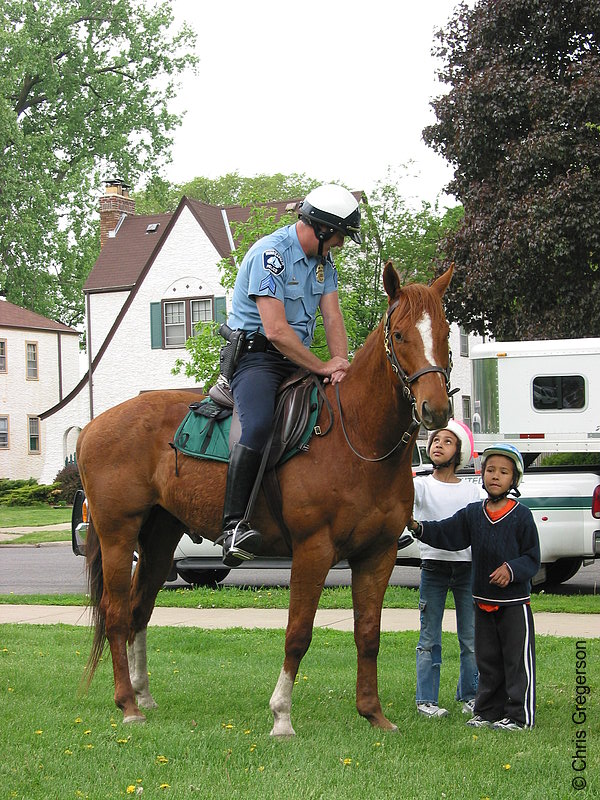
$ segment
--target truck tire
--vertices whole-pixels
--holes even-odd
[[[224,568],[223,569],[185,570],[178,570],[180,577],[185,581],[193,586],[204,587],[215,587],[226,578],[231,570]]]
[[[582,559],[578,558],[562,558],[555,562],[546,564],[546,579],[543,585],[556,585],[567,581],[577,573],[582,563]]]

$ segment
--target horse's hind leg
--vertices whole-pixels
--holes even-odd
[[[184,530],[183,525],[170,514],[160,507],[155,507],[150,517],[142,527],[139,537],[139,559],[133,579],[131,594],[131,614],[132,618],[131,633],[133,637],[128,649],[128,659],[130,679],[139,706],[146,709],[153,708],[157,706],[150,692],[147,664],[147,626],[153,610],[157,594],[164,583],[171,567],[174,550]]]
[[[98,531],[102,550],[102,563],[104,578],[104,587],[100,606],[105,619],[106,635],[110,648],[112,657],[115,691],[114,697],[116,705],[123,710],[124,722],[144,721],[144,716],[138,709],[129,674],[127,654],[127,642],[130,636],[131,624],[130,592],[131,586],[131,566],[140,520],[133,520],[109,531],[107,524],[100,528],[96,518],[96,527]]]
[[[305,545],[296,547],[293,557],[290,584],[290,597],[288,621],[285,642],[285,659],[275,688],[270,701],[270,706],[274,719],[274,724],[271,732],[271,736],[291,736],[296,735],[291,723],[291,702],[293,685],[302,658],[310,645],[315,614],[326,576],[333,561],[333,551],[322,552],[320,547],[317,553],[309,541]]]
[[[397,547],[395,542],[388,552],[352,564],[352,588],[354,615],[354,636],[357,649],[357,681],[356,704],[359,714],[365,717],[373,726],[392,731],[397,731],[397,726],[390,722],[383,713],[378,693],[377,664],[380,640],[381,613],[385,591],[395,562]]]

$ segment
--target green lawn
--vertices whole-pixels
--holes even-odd
[[[70,525],[72,510],[71,506],[67,506],[58,508],[42,504],[35,506],[6,506],[0,505],[0,528],[26,527],[52,525],[64,522]]]
[[[112,699],[112,673],[109,655],[105,655],[87,696],[75,692],[90,646],[88,631],[70,626],[4,625],[0,627],[0,695],[2,699],[0,782],[3,797],[19,800],[109,799],[126,797],[228,800],[373,798],[379,800],[435,798],[453,800],[567,800],[597,797],[600,789],[600,749],[595,746],[599,708],[596,692],[599,676],[595,641],[586,643],[586,679],[590,687],[585,722],[576,726],[573,721],[577,651],[575,640],[537,637],[537,727],[532,731],[513,733],[469,729],[452,694],[458,675],[457,636],[443,635],[444,660],[440,702],[450,709],[450,716],[434,721],[417,716],[414,705],[416,632],[384,633],[379,662],[379,690],[386,715],[401,728],[397,735],[374,730],[355,711],[356,654],[352,634],[318,629],[302,663],[293,697],[292,718],[297,737],[281,741],[269,737],[272,719],[267,705],[282,665],[284,632],[152,628],[147,639],[151,688],[160,708],[148,712],[146,725],[124,726]],[[584,771],[576,772],[572,767],[576,731],[584,731],[588,740]],[[573,778],[587,779],[586,791],[573,792]]]

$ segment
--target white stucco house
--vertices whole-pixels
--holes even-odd
[[[173,375],[171,370],[198,320],[226,321],[228,296],[220,281],[217,263],[235,248],[232,223],[247,221],[249,210],[239,206],[217,207],[183,197],[174,213],[145,216],[136,215],[133,201],[128,194],[129,187],[121,181],[110,181],[100,202],[101,246],[100,254],[84,286],[88,356],[88,370],[83,379],[57,403],[40,414],[43,435],[46,439],[46,456],[39,482],[50,482],[74,448],[78,433],[89,420],[109,408],[146,390],[189,387],[191,381],[183,374]],[[468,420],[468,386],[470,382],[468,360],[460,357],[460,333],[453,325],[454,376],[452,384],[461,386],[463,395],[455,398],[456,416]],[[279,214],[295,209],[295,201],[274,204]]]
[[[48,449],[44,427],[40,417],[42,412],[63,400],[79,381],[79,331],[3,300],[0,303],[0,477],[12,479],[35,479],[47,483],[51,482],[64,463],[62,457],[55,461],[54,473],[46,480],[45,465]],[[66,442],[66,449],[74,450],[74,441]]]

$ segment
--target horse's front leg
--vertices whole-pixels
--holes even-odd
[[[333,552],[328,543],[324,546],[310,540],[294,549],[290,582],[290,601],[285,643],[285,659],[276,686],[270,700],[270,708],[273,714],[274,720],[271,736],[295,736],[291,721],[291,701],[293,687],[300,663],[311,642],[314,619],[319,600],[329,568],[333,561]]]
[[[395,561],[397,547],[395,541],[388,551],[351,564],[352,570],[352,588],[354,615],[354,636],[357,649],[357,681],[356,704],[359,714],[365,717],[373,726],[392,731],[397,731],[397,726],[390,722],[383,713],[378,693],[377,662],[380,642],[381,613],[384,596]]]

